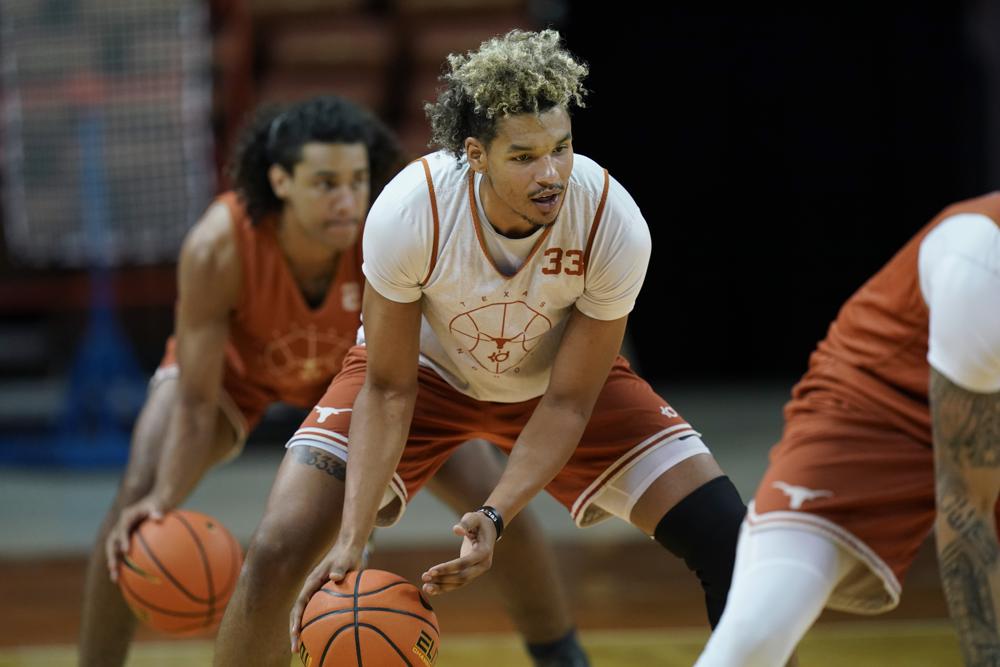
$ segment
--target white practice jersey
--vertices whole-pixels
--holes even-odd
[[[631,312],[646,272],[650,251],[650,233],[639,209],[624,188],[592,160],[576,153],[562,208],[554,224],[535,233],[531,248],[524,248],[524,239],[487,238],[491,230],[477,208],[476,178],[464,159],[460,162],[443,150],[410,164],[383,190],[369,213],[364,230],[364,272],[372,287],[385,297],[398,302],[411,302],[422,298],[421,363],[433,369],[460,392],[483,401],[519,402],[543,395],[568,316],[574,307],[594,319],[613,320]]]

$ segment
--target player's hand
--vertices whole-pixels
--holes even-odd
[[[158,521],[162,520],[165,510],[160,501],[152,497],[146,497],[133,504],[126,507],[120,513],[105,542],[105,549],[110,579],[117,583],[119,567],[129,549],[131,534],[140,523],[148,518]]]
[[[358,546],[344,545],[338,541],[323,559],[311,572],[306,579],[290,613],[290,627],[291,649],[292,653],[297,653],[299,646],[299,637],[302,617],[305,608],[311,597],[328,581],[341,582],[349,572],[357,570],[361,567],[363,558],[364,544]]]
[[[422,590],[429,595],[436,595],[458,589],[490,569],[496,540],[496,529],[492,521],[480,512],[465,513],[458,525],[453,527],[453,532],[463,538],[459,558],[445,563],[434,566],[422,575]]]

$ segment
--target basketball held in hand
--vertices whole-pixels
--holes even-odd
[[[175,510],[165,514],[161,521],[145,520],[132,533],[128,552],[119,568],[119,586],[128,605],[142,622],[158,631],[179,636],[209,634],[218,627],[227,603],[234,590],[242,562],[242,552],[238,543],[224,526],[212,517],[190,510]]]
[[[395,573],[368,569],[349,573],[340,584],[329,581],[310,599],[303,613],[299,654],[304,667],[357,667],[375,665],[382,667],[433,667],[437,657],[439,645],[439,625],[433,609],[415,586]]]

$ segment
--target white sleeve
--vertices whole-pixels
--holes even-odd
[[[401,174],[383,190],[368,214],[363,232],[363,273],[370,284],[381,295],[393,301],[407,303],[418,300],[421,296],[421,284],[429,267],[432,250],[434,224],[430,206],[419,206],[428,196],[408,196],[407,191],[412,189],[412,183],[398,182],[405,174]],[[424,179],[421,171],[420,182]]]
[[[615,179],[611,178],[604,210],[591,250],[587,271],[584,292],[576,302],[576,306],[584,315],[601,320],[615,320],[627,315],[633,309],[647,270],[651,249],[651,242],[648,227],[637,205],[625,189]]]
[[[945,220],[930,232],[921,244],[919,259],[920,286],[930,314],[928,352],[928,360],[931,366],[956,384],[970,391],[985,393],[1000,391],[1000,228],[988,217],[976,214],[958,214]]]

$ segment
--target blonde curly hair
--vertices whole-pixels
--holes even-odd
[[[543,112],[557,106],[584,106],[583,99],[587,92],[581,82],[588,72],[588,66],[574,58],[562,45],[559,33],[551,29],[538,32],[527,32],[515,29],[500,37],[495,37],[483,43],[478,51],[448,55],[448,70],[439,78],[445,85],[436,102],[426,104],[424,108],[432,127],[431,146],[442,147],[460,158],[464,153],[465,138],[472,136],[487,144],[496,137],[498,121],[507,115]]]

